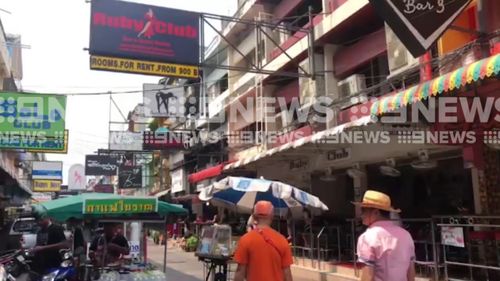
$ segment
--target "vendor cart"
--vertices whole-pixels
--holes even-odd
[[[87,193],[50,201],[35,205],[33,211],[36,213],[44,214],[53,219],[62,222],[71,218],[82,219],[94,219],[100,222],[141,222],[144,224],[160,224],[165,227],[169,215],[182,215],[188,212],[178,205],[163,202],[154,197],[135,197],[96,193]],[[81,281],[102,280],[112,281],[131,280],[149,280],[154,281],[167,280],[166,272],[167,244],[165,243],[164,251],[163,272],[156,270],[143,258],[144,260],[137,259],[132,261],[108,265],[98,265],[88,262],[84,263],[80,268],[82,273],[79,278]],[[166,234],[166,228],[162,227]]]
[[[227,225],[212,225],[203,227],[197,250],[195,254],[201,262],[205,263],[205,267],[208,268],[205,281],[209,281],[212,275],[214,281],[225,281],[229,280],[229,267],[228,263],[231,261],[233,249],[234,247],[232,243],[232,234],[231,227]]]

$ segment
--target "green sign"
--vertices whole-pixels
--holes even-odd
[[[106,215],[111,215],[150,213],[158,212],[157,211],[158,206],[156,198],[128,198],[126,199],[85,199],[83,206],[83,214]]]
[[[58,132],[56,137],[46,137],[42,134],[38,134],[36,131],[31,133],[27,132],[21,135],[16,134],[12,134],[8,132],[0,132],[0,149],[22,149],[31,152],[58,153],[67,153],[68,145],[68,132],[67,130],[63,132]]]
[[[27,133],[31,134],[36,133],[41,137],[55,137],[65,130],[66,96],[41,94],[4,92],[0,92],[0,133],[7,133],[10,135],[17,135],[23,138]]]

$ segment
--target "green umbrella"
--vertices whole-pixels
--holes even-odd
[[[158,200],[154,197],[139,197],[125,196],[103,193],[85,193],[82,194],[49,201],[34,205],[33,209],[34,213],[40,216],[47,216],[58,221],[64,221],[70,218],[75,218],[79,219],[88,218],[124,218],[138,216],[147,218],[151,217],[166,216],[170,214],[184,214],[188,211],[179,205],[171,204]]]

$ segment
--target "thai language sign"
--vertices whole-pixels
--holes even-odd
[[[134,214],[147,213],[152,213],[157,212],[158,203],[156,198],[132,198],[120,199],[85,199],[83,206],[83,214],[89,214],[102,215],[130,213]]]
[[[200,17],[198,13],[142,4],[118,1],[93,0],[91,5],[90,54],[114,57],[193,65],[199,65],[200,44],[199,25]]]
[[[34,138],[44,138],[64,136],[65,124],[66,96],[38,94],[22,93],[0,92],[0,131],[2,134],[6,133],[10,136],[17,135],[24,139],[25,133]]]

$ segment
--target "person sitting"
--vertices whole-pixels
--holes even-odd
[[[119,261],[121,257],[129,254],[130,250],[128,241],[123,235],[119,233],[117,228],[117,224],[113,223],[106,223],[104,226],[104,233],[96,237],[92,242],[90,248],[90,256],[94,263],[98,265],[103,266],[115,263]]]

